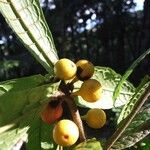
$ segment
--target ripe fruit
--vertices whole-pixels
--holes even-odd
[[[52,101],[47,104],[49,105],[46,105],[41,113],[41,119],[46,123],[50,124],[57,120],[58,119],[62,116],[63,110],[61,103],[58,101]]]
[[[85,120],[89,127],[96,129],[100,128],[104,126],[106,122],[106,116],[105,112],[101,109],[96,108],[94,109],[90,109],[85,116],[82,116],[82,119]]]
[[[77,69],[76,65],[75,64],[75,63],[68,59],[64,58],[59,60],[58,60],[54,67],[54,71],[56,76],[57,77],[62,80],[67,80],[71,79],[75,76]]]
[[[77,78],[83,81],[88,79],[92,77],[94,73],[94,65],[90,62],[87,60],[80,60],[76,63],[77,69],[77,73],[76,74]]]
[[[74,95],[78,95],[82,97],[85,101],[90,102],[95,102],[101,98],[102,92],[102,88],[101,84],[96,80],[94,79],[90,79],[85,81],[82,83],[80,90],[79,88],[79,91],[77,91],[71,94]]]
[[[77,126],[73,121],[66,119],[62,120],[60,120],[55,126],[53,130],[53,138],[55,142],[59,145],[63,146],[67,146],[65,147],[73,145],[78,139],[79,135],[79,131]]]

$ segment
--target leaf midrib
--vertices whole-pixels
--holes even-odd
[[[41,45],[40,47],[40,43],[39,45],[38,43],[31,32],[30,33],[30,29],[29,31],[28,28],[24,22],[19,14],[16,10],[14,5],[11,0],[7,0],[7,1],[12,9],[14,13],[14,16],[15,14],[16,18],[19,18],[20,23],[25,31],[28,31],[25,33],[27,33],[31,40],[36,46],[37,48],[43,56],[47,62],[50,66],[53,66],[52,62],[50,61],[46,53],[44,53],[44,50],[43,52]]]

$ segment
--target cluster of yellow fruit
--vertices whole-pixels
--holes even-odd
[[[70,60],[65,58],[61,59],[55,64],[54,69],[56,77],[62,80],[68,80],[73,79],[72,82],[73,83],[77,81],[78,80],[84,81],[81,86],[81,88],[77,91],[73,93],[70,94],[73,96],[81,96],[85,101],[90,102],[94,102],[100,99],[100,98],[102,94],[102,87],[100,83],[97,80],[93,79],[89,79],[93,76],[94,72],[94,65],[90,62],[86,60],[79,60],[76,64]]]
[[[67,119],[63,119],[58,122],[57,123],[54,128],[53,131],[53,138],[55,142],[59,145],[64,146],[70,146],[74,144],[78,140],[79,136],[79,131],[77,125],[72,121]],[[90,109],[87,113],[86,115],[82,116],[82,119],[85,120],[89,127],[96,129],[98,129],[104,126],[106,122],[106,115],[104,111],[100,109],[94,108],[96,109]]]
[[[70,60],[65,58],[64,58],[62,59],[61,59],[55,64],[54,69],[55,74],[58,79],[63,80],[71,80],[70,83],[73,84],[77,81],[79,80],[83,81],[83,82],[80,89],[79,90],[74,92],[68,93],[71,96],[81,96],[85,101],[90,102],[94,102],[100,99],[102,93],[102,89],[101,85],[98,81],[94,79],[89,79],[93,76],[94,72],[94,65],[90,62],[86,60],[79,60],[76,64]],[[70,146],[74,144],[78,140],[79,136],[79,130],[76,124],[72,121],[67,119],[64,119],[57,122],[53,130],[53,138],[56,143],[61,146]],[[63,113],[62,102],[58,101],[50,101],[44,108],[41,113],[41,119],[45,122],[49,124],[50,124],[57,120],[61,117]],[[86,121],[89,127],[96,129],[103,127],[106,122],[106,115],[104,111],[100,109],[90,109],[87,113],[86,115],[82,116],[81,117],[82,120]]]

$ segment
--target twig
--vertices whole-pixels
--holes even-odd
[[[86,139],[83,126],[81,118],[78,110],[74,100],[73,98],[69,96],[65,96],[65,100],[68,105],[70,111],[74,122],[75,122],[79,129],[80,142],[82,142],[86,140]]]
[[[134,107],[132,111],[127,117],[124,121],[116,131],[109,139],[104,147],[104,150],[109,150],[118,139],[123,133],[125,130],[129,125],[134,118],[137,113],[138,113],[142,106],[148,98],[150,95],[150,83],[149,86],[148,86],[143,94],[137,102]]]
[[[80,116],[79,111],[74,100],[75,99],[71,97],[70,94],[70,90],[71,90],[73,85],[72,83],[68,84],[67,84],[63,81],[62,80],[59,86],[59,90],[61,91],[58,91],[63,93],[61,94],[62,96],[61,98],[65,101],[66,101],[67,104],[72,116],[72,118],[75,123],[78,127],[79,131],[79,135],[80,141],[81,142],[85,141],[86,139],[83,126],[82,121]]]

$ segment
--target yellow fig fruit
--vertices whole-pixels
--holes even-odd
[[[62,80],[69,80],[73,78],[76,74],[77,68],[75,64],[75,63],[70,60],[66,58],[61,58],[63,59],[58,60],[54,66],[54,70],[56,77]]]
[[[53,130],[53,138],[56,143],[61,146],[67,147],[73,145],[78,140],[79,136],[79,131],[77,126],[73,121],[66,119],[62,119],[64,120],[60,120],[55,126]]]
[[[102,87],[101,85],[97,80],[93,79],[89,79],[83,82],[80,89],[78,90],[80,91],[77,91],[71,94],[71,95],[75,96],[76,95],[81,96],[85,101],[90,102],[95,102],[101,98],[102,92]]]
[[[87,114],[81,117],[84,121],[85,120],[89,127],[96,129],[98,129],[104,126],[106,122],[106,115],[104,111],[102,109],[94,108],[95,109],[90,109],[87,113]]]
[[[79,60],[76,64],[77,68],[77,72],[76,75],[78,79],[83,81],[89,79],[93,76],[94,72],[94,65],[90,62],[87,60],[81,59],[83,60]]]

